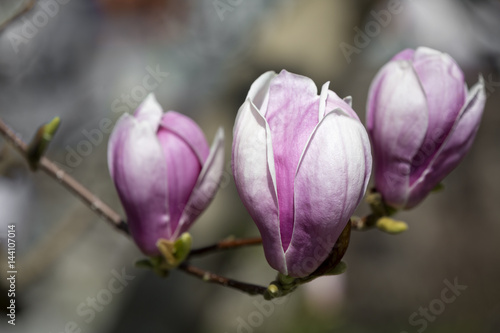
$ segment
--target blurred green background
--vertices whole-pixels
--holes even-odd
[[[166,280],[132,265],[143,257],[131,241],[108,226],[58,184],[42,173],[30,173],[22,158],[0,138],[0,239],[5,240],[8,223],[17,225],[18,315],[15,327],[7,325],[4,312],[0,321],[0,332],[64,332],[67,323],[74,322],[82,332],[275,332],[500,332],[500,221],[499,217],[500,181],[500,74],[500,2],[495,0],[411,0],[393,1],[355,0],[267,0],[170,1],[166,0],[39,0],[34,8],[0,31],[0,116],[25,140],[29,140],[38,126],[59,114],[63,122],[47,155],[113,207],[124,213],[107,170],[106,156],[108,132],[102,124],[116,121],[123,112],[132,112],[146,92],[154,92],[165,110],[175,110],[195,118],[210,142],[219,126],[225,127],[227,169],[218,196],[192,229],[195,247],[208,245],[230,235],[238,237],[258,237],[258,231],[238,198],[230,172],[230,155],[233,121],[251,83],[264,71],[283,69],[311,77],[319,87],[328,80],[339,96],[352,95],[354,110],[364,119],[367,90],[378,69],[401,49],[428,46],[451,54],[464,70],[469,87],[477,81],[480,72],[484,76],[489,97],[477,139],[465,160],[444,182],[445,191],[432,195],[414,210],[397,215],[409,223],[410,230],[396,237],[373,231],[353,233],[346,257],[348,272],[338,277],[323,277],[298,290],[280,304],[270,305],[262,299],[199,281],[174,270]],[[265,285],[274,279],[275,273],[268,266],[260,246],[203,257],[193,263],[227,276]],[[91,319],[76,312],[78,307],[107,287],[115,272],[124,270],[135,278]],[[418,324],[410,322],[413,313],[437,304],[448,281],[455,281],[468,287],[434,317]],[[0,4],[0,25],[29,1],[3,0]],[[144,85],[144,78],[156,71],[155,87]],[[5,252],[1,252],[1,274],[5,274]],[[351,55],[341,51],[347,45],[357,48]],[[361,203],[358,215],[367,213],[367,204]],[[399,5],[397,13],[388,12],[393,4]],[[3,288],[0,295],[1,304],[7,297]],[[360,39],[360,31],[370,35]]]

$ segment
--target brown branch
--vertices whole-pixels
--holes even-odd
[[[204,247],[198,249],[194,249],[190,251],[189,257],[203,255],[223,250],[255,245],[262,244],[262,240],[259,236],[254,238],[242,239],[224,240],[212,245]]]
[[[127,224],[123,220],[120,215],[102,201],[95,195],[53,162],[45,157],[41,157],[39,164],[39,169],[40,169],[64,186],[71,192],[79,198],[98,215],[119,230],[127,234],[129,233]],[[26,158],[28,147],[0,118],[0,134],[8,141]]]
[[[246,293],[250,295],[262,295],[266,292],[267,288],[262,286],[246,283],[238,281],[221,276],[215,274],[204,270],[186,263],[182,263],[178,268],[180,270],[190,275],[198,278],[206,282],[211,283],[217,284],[222,286],[231,288],[239,290]]]
[[[36,0],[33,0],[29,1],[16,13],[11,17],[7,19],[4,23],[0,25],[0,31],[2,30],[11,23],[24,14],[33,8],[36,2]]]

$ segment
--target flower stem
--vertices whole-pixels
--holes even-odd
[[[39,162],[39,168],[54,179],[65,186],[67,189],[79,198],[98,215],[117,229],[127,234],[129,233],[127,224],[123,220],[119,214],[112,209],[75,179],[69,175],[62,169],[53,162],[47,158],[42,156]],[[27,159],[28,146],[4,123],[2,119],[0,119],[0,134],[18,150],[23,157]]]
[[[0,25],[0,31],[4,29],[6,27],[12,22],[33,8],[36,2],[36,0],[32,0],[30,1],[29,1],[12,16],[6,20],[3,24]]]
[[[211,283],[217,284],[222,286],[231,288],[239,290],[246,293],[250,295],[262,295],[266,292],[267,288],[262,286],[246,283],[231,279],[212,273],[191,265],[185,262],[178,267],[178,269],[188,274],[198,278],[206,282]]]
[[[224,250],[232,249],[249,246],[258,245],[262,244],[262,238],[258,237],[253,238],[233,239],[229,239],[223,240],[215,244],[196,249],[191,250],[188,258],[205,255]],[[352,230],[363,231],[375,227],[376,217],[375,215],[371,214],[361,218],[355,217],[351,218],[351,224]]]
[[[242,239],[230,239],[221,241],[215,244],[197,249],[194,249],[190,251],[189,257],[205,255],[210,253],[219,251],[224,250],[231,249],[248,246],[262,244],[262,240],[259,236],[254,238]]]

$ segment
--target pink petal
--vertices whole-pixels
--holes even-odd
[[[414,54],[415,54],[415,50],[411,49],[406,49],[402,51],[394,56],[391,60],[413,60]]]
[[[320,93],[319,117],[318,121],[321,121],[325,114],[332,111],[336,109],[341,109],[350,116],[355,119],[359,120],[359,118],[355,111],[352,108],[352,97],[350,96],[342,99],[334,92],[328,89],[330,82],[326,82],[322,87],[321,94]]]
[[[348,114],[341,110],[334,110],[326,115],[314,131],[302,157],[295,180],[295,220],[292,240],[285,254],[289,276],[301,277],[306,276],[313,272],[327,257],[345,226],[365,193],[371,171],[371,159],[369,139],[366,131],[358,120],[352,119]]]
[[[474,141],[475,136],[479,127],[486,100],[484,81],[481,76],[479,81],[470,91],[466,102],[449,136],[446,140],[440,151],[438,152],[426,171],[414,185],[411,190],[411,198],[408,204],[408,208],[412,208],[423,200],[429,192],[443,180],[463,159]]]
[[[203,132],[196,122],[184,115],[174,111],[168,111],[162,116],[160,126],[166,130],[174,134],[184,141],[193,151],[198,157],[201,164],[203,164],[207,158],[210,151],[209,146]]]
[[[174,233],[174,239],[189,229],[194,221],[206,208],[210,203],[217,192],[223,171],[224,171],[224,133],[221,127],[217,132],[208,157],[200,173],[195,186],[189,198],[189,200],[183,212],[177,229]]]
[[[386,202],[395,207],[404,207],[409,194],[409,176],[413,158],[420,148],[425,136],[428,122],[428,114],[426,97],[418,78],[410,63],[405,61],[394,61],[385,65],[377,75],[370,87],[367,108],[367,128],[372,140],[375,160],[375,181],[377,189],[382,193]]]
[[[276,173],[276,183],[278,195],[281,241],[285,252],[289,244],[292,236],[294,216],[293,211],[293,183],[301,154],[313,130],[318,122],[319,104],[319,98],[316,87],[313,81],[306,77],[289,73],[283,70],[278,76],[273,79],[269,87],[269,101],[265,117],[270,128]]]
[[[427,48],[419,48],[415,53],[413,62],[413,66],[418,76],[427,98],[428,111],[429,117],[427,131],[421,148],[413,159],[412,168],[410,179],[410,185],[418,179],[424,171],[449,134],[465,102],[466,96],[466,92],[463,74],[461,70],[456,63],[449,55]]]
[[[167,112],[162,118],[160,127],[158,130],[157,136],[162,148],[165,160],[169,197],[169,207],[172,233],[178,229],[179,222],[198,179],[204,162],[206,158],[204,149],[204,145],[208,146],[201,130],[196,123],[189,118],[176,112]]]
[[[351,105],[352,101],[351,97],[344,98],[346,99],[341,99],[336,93],[330,90],[328,92],[328,97],[326,107],[326,111],[329,112],[336,109],[340,109],[347,113],[350,116],[355,119],[359,120],[359,118],[355,111],[353,110]]]

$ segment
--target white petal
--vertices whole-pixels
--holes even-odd
[[[146,98],[139,106],[135,112],[134,116],[139,122],[143,122],[151,128],[153,132],[157,131],[163,112],[162,108],[157,101],[154,94],[150,93]]]
[[[248,98],[239,111],[240,125],[236,127],[234,132],[232,164],[235,182],[240,196],[257,226],[263,239],[263,244],[267,260],[272,267],[282,272],[286,272],[285,262],[279,226],[279,212],[276,188],[274,161],[270,132],[266,121]]]

